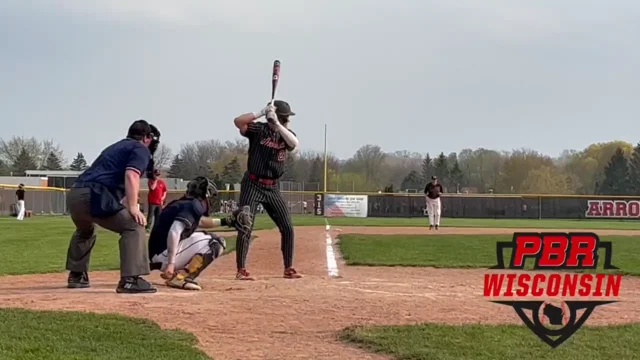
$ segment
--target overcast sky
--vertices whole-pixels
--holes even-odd
[[[582,148],[593,142],[615,140],[640,141],[640,69],[640,1],[626,0],[481,0],[406,0],[384,1],[358,0],[101,0],[0,0],[0,137],[9,138],[14,135],[53,139],[61,144],[69,160],[80,150],[92,161],[102,148],[125,135],[129,123],[141,117],[157,125],[163,133],[162,140],[175,150],[185,142],[215,138],[228,141],[239,136],[231,121],[239,113],[259,110],[269,99],[272,60],[282,60],[282,73],[277,97],[289,101],[296,115],[291,127],[299,136],[302,149],[322,150],[324,123],[329,127],[329,150],[345,159],[364,143],[377,143],[386,151],[449,152],[472,146],[507,150],[526,146],[556,156],[564,148]]]

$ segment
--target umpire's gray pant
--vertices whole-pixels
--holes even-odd
[[[67,195],[67,202],[71,217],[75,225],[76,229],[71,239],[67,255],[66,270],[76,272],[88,272],[91,252],[95,244],[96,239],[95,224],[114,232],[120,234],[119,246],[120,254],[120,269],[122,277],[146,275],[150,273],[149,260],[146,236],[144,227],[137,224],[126,208],[111,217],[99,218],[90,216],[90,189],[82,188],[73,188]]]

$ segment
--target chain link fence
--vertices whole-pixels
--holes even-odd
[[[66,198],[67,190],[59,188],[31,187],[25,187],[25,207],[27,211],[31,211],[33,215],[63,215],[68,213]],[[320,183],[282,182],[281,187],[284,199],[292,214],[313,214],[314,195],[319,189]],[[12,185],[0,185],[0,216],[14,215],[17,201],[16,193],[17,187]],[[232,202],[237,204],[239,197],[239,190],[232,191],[220,190],[215,211],[219,211],[224,202]],[[166,203],[182,197],[185,190],[169,190],[166,199]],[[140,200],[141,210],[146,213],[148,208],[147,201],[147,190],[143,188],[140,192]]]
[[[442,216],[447,217],[476,218],[545,219],[553,218],[576,219],[584,219],[589,208],[588,200],[596,199],[615,204],[616,209],[630,201],[640,210],[640,197],[618,197],[614,199],[603,196],[521,195],[468,195],[444,194],[442,201]],[[403,194],[371,193],[368,198],[368,213],[370,217],[414,217],[425,216],[424,196],[420,194]],[[67,190],[58,188],[34,187],[25,187],[25,209],[35,215],[62,215],[68,213],[66,198]],[[321,192],[319,183],[281,182],[281,189],[284,199],[292,214],[314,214],[315,193]],[[0,185],[0,215],[5,216],[15,214],[17,199],[16,193],[17,185]],[[218,196],[215,211],[231,211],[237,204],[240,192],[236,190],[221,190]],[[167,203],[184,195],[184,190],[170,190],[166,198]],[[140,195],[141,210],[147,213],[147,190],[141,190]],[[226,203],[227,207],[222,206]]]
[[[66,190],[54,188],[49,189],[45,188],[35,189],[25,188],[25,207],[27,211],[31,211],[35,215],[61,215],[67,213],[66,196]],[[3,186],[0,189],[0,215],[10,215],[15,213],[15,207],[17,203],[17,198],[16,193],[17,187]]]

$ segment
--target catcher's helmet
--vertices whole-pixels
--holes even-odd
[[[161,134],[159,130],[155,125],[151,124],[149,124],[150,129],[151,131],[149,135],[153,140],[158,141],[159,141]]]
[[[202,176],[199,176],[189,182],[187,186],[186,195],[190,196],[204,200],[211,199],[217,196],[217,188],[215,184],[207,178]]]

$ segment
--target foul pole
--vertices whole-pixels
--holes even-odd
[[[326,193],[327,185],[327,172],[328,166],[327,162],[328,158],[327,149],[327,126],[325,123],[324,132],[324,176],[323,189],[323,193]]]

